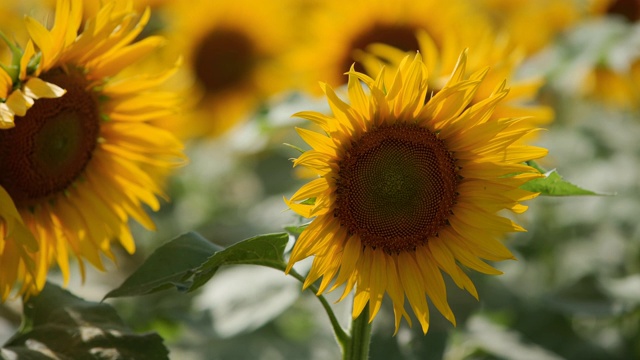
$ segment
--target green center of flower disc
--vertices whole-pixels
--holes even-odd
[[[380,24],[375,24],[362,32],[352,40],[347,53],[343,61],[340,69],[341,73],[348,70],[354,62],[353,53],[356,50],[365,50],[370,45],[376,43],[382,43],[387,44],[404,51],[415,51],[419,50],[419,44],[416,37],[416,28],[408,25]],[[365,71],[360,64],[356,62],[356,71]]]
[[[411,251],[420,245],[424,245],[429,237],[436,235],[439,228],[443,226],[455,201],[458,176],[454,159],[443,142],[427,129],[411,124],[401,124],[392,126],[382,127],[366,133],[348,150],[340,164],[335,215],[350,233],[359,235],[364,245],[374,248],[381,248],[388,253],[398,253],[404,251]]]
[[[24,117],[16,117],[14,128],[0,131],[0,183],[11,196],[17,206],[28,206],[39,200],[64,190],[82,173],[91,158],[97,142],[100,127],[96,96],[86,90],[87,82],[80,74],[72,72],[66,73],[60,69],[54,69],[40,76],[44,80],[68,90],[62,97],[51,99],[38,99]]]
[[[207,93],[214,94],[228,90],[244,82],[251,74],[257,59],[257,50],[253,42],[243,33],[237,30],[220,28],[209,33],[202,39],[196,52],[193,62],[195,74]]]

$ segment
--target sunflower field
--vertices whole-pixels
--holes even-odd
[[[271,0],[24,0],[0,2],[0,360],[80,359],[203,360],[368,359],[640,360],[640,0]]]

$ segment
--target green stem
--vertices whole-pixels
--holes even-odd
[[[371,336],[371,324],[368,319],[369,315],[369,304],[367,304],[359,316],[352,321],[350,330],[351,334],[351,340],[343,353],[343,360],[364,360],[368,359]]]
[[[345,354],[347,347],[351,344],[349,336],[340,325],[330,305],[323,295],[317,295],[318,289],[315,285],[311,284],[308,288],[310,290],[315,294],[325,310],[328,316],[334,331],[337,340],[343,350]],[[305,278],[294,270],[292,268],[289,273],[291,275],[295,278],[304,283]]]

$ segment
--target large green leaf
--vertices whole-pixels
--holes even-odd
[[[606,195],[608,194],[599,193],[589,190],[584,189],[567,181],[555,170],[547,171],[536,163],[532,161],[527,163],[541,173],[545,175],[545,177],[532,180],[521,186],[522,189],[534,192],[538,192],[542,195],[547,196],[559,196],[602,195]]]
[[[105,298],[142,295],[149,294],[174,287],[181,291],[185,291],[191,287],[194,270],[204,263],[211,255],[222,248],[212,243],[195,232],[189,232],[178,237],[161,246],[152,253],[140,267],[117,288],[108,293]]]
[[[24,321],[21,330],[10,339],[0,351],[0,359],[30,360],[34,359],[87,360],[103,359],[108,360],[124,359],[145,360],[156,360],[168,359],[168,351],[163,344],[162,338],[155,333],[135,334],[126,326],[111,306],[104,303],[90,302],[77,297],[53,284],[46,284],[42,292],[26,301],[24,307]]]
[[[283,255],[284,249],[288,240],[288,235],[284,233],[262,235],[241,241],[225,249],[213,244],[196,233],[190,232],[172,240],[159,248],[120,286],[107,294],[105,298],[143,295],[175,287],[181,291],[193,291],[208,281],[222,265],[244,264],[261,265],[283,270],[285,266]]]
[[[286,266],[283,256],[284,250],[288,240],[288,234],[284,233],[276,233],[257,236],[244,240],[216,253],[197,269],[193,281],[193,283],[189,291],[193,291],[207,282],[216,272],[222,265],[236,265],[240,264],[257,265],[265,266],[280,270],[284,270]]]

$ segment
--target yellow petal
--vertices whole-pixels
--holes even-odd
[[[33,41],[40,50],[42,55],[41,62],[39,67],[48,70],[58,54],[54,53],[54,42],[52,37],[48,30],[41,23],[30,17],[26,17],[25,20],[26,26],[30,36]]]
[[[32,77],[25,83],[24,88],[24,93],[25,95],[34,99],[45,98],[57,98],[63,96],[66,92],[66,90],[56,85],[42,80],[36,77]]]
[[[296,128],[296,130],[303,140],[308,144],[314,149],[321,152],[335,157],[337,154],[336,150],[336,146],[330,138],[316,132],[301,128]]]
[[[429,328],[429,311],[426,299],[424,287],[424,281],[422,277],[420,269],[411,253],[403,252],[398,255],[398,265],[397,263],[399,277],[403,288],[406,294],[412,309],[421,324],[423,332],[426,334]]]
[[[419,247],[416,251],[416,256],[418,265],[420,268],[422,276],[425,282],[424,287],[428,295],[432,302],[445,318],[451,322],[455,327],[456,323],[453,312],[448,304],[445,284],[442,275],[433,258],[427,248],[423,247]]]
[[[370,285],[370,303],[369,322],[374,321],[373,320],[380,309],[387,286],[386,264],[387,260],[387,256],[381,249],[371,250],[368,246],[364,251],[364,256],[371,256],[372,260],[369,283]]]
[[[25,116],[28,109],[32,107],[34,103],[34,101],[31,97],[27,96],[20,90],[14,90],[9,96],[5,103],[12,112],[16,115],[21,116]]]
[[[300,201],[319,196],[330,188],[327,179],[323,178],[318,178],[308,183],[303,186],[291,197],[289,201]]]

